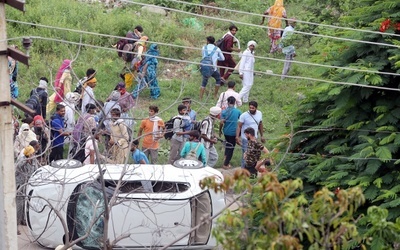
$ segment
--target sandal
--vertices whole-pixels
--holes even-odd
[[[221,167],[225,170],[227,170],[231,169],[231,165],[227,165],[229,166],[223,166]]]

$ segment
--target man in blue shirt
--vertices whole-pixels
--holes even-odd
[[[204,46],[202,50],[202,58],[204,58],[210,54],[211,54],[215,47],[215,54],[214,52],[212,56],[212,60],[214,67],[214,71],[211,76],[212,77],[216,80],[214,96],[214,98],[217,98],[218,91],[221,84],[221,78],[220,74],[217,69],[217,59],[218,61],[222,61],[226,60],[222,52],[219,48],[214,45],[215,41],[215,39],[213,36],[209,36],[205,39],[207,39],[207,45]],[[200,90],[200,100],[201,100],[204,94],[208,81],[209,77],[202,76],[202,82]]]
[[[220,138],[223,131],[223,133],[226,141],[224,158],[224,162],[222,168],[227,169],[231,168],[230,164],[236,144],[236,140],[235,137],[238,124],[238,120],[241,114],[240,110],[235,107],[236,102],[236,98],[232,96],[227,98],[228,107],[222,111],[220,124],[219,131]]]
[[[65,110],[65,106],[60,104],[57,104],[56,109],[56,113],[52,116],[50,125],[51,129],[52,145],[51,152],[49,158],[50,163],[51,161],[56,160],[63,159],[64,141],[64,136],[69,136],[70,132],[65,132],[64,122]]]
[[[188,126],[184,128],[184,131],[189,131],[193,129],[193,125],[196,121],[196,117],[197,113],[192,109],[191,108],[191,102],[192,102],[190,97],[186,97],[182,99],[182,104],[186,106],[187,108],[187,114],[190,118],[191,123],[190,126]],[[189,138],[189,136],[186,137]]]
[[[134,140],[131,147],[130,151],[132,152],[132,157],[134,164],[149,164],[149,161],[147,157],[143,152],[138,149],[139,143],[139,141],[138,140]]]

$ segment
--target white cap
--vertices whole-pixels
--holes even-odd
[[[219,107],[213,106],[215,107],[211,107],[210,110],[210,114],[214,116],[218,116],[221,112],[222,111],[220,107]]]
[[[39,82],[39,86],[38,87],[40,88],[47,89],[47,85],[48,83],[44,80],[40,80]]]

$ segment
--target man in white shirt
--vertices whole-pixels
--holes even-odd
[[[240,98],[239,93],[235,91],[235,82],[233,81],[229,81],[227,85],[228,88],[227,91],[221,93],[216,105],[216,107],[220,107],[223,111],[224,110],[228,107],[228,104],[227,99],[232,96],[236,99],[235,105],[234,106],[235,108],[238,107],[242,106],[242,102]]]
[[[96,104],[95,100],[96,100],[94,92],[93,88],[94,90],[95,86],[96,88],[97,82],[96,78],[92,78],[86,82],[87,86],[81,91],[83,91],[82,96],[82,104],[81,108],[82,114],[86,113],[86,105],[90,103],[95,104]]]
[[[296,23],[294,19],[289,19],[288,21],[288,25],[284,30],[279,47],[282,49],[282,53],[285,54],[285,61],[284,66],[282,72],[281,81],[285,78],[289,71],[293,60],[296,55],[295,48],[292,44],[293,39],[294,29]]]
[[[209,36],[205,39],[207,39],[207,45],[204,46],[202,50],[202,58],[204,58],[211,54],[214,49],[215,49],[215,51],[212,56],[212,60],[214,67],[214,71],[210,77],[208,77],[202,76],[202,82],[200,90],[200,100],[201,100],[204,94],[208,81],[209,78],[212,77],[216,80],[214,96],[214,98],[216,98],[218,93],[219,88],[221,84],[221,78],[220,74],[217,69],[217,59],[218,61],[222,61],[226,60],[222,52],[219,48],[214,45],[215,41],[215,39],[213,36]]]
[[[263,133],[262,112],[257,109],[259,104],[255,101],[249,101],[249,109],[247,112],[243,112],[240,116],[236,132],[236,143],[242,146],[242,156],[247,150],[247,146],[248,142],[247,138],[244,133],[245,129],[250,127],[254,129],[255,133],[255,137],[256,139],[259,132],[261,138],[261,142],[265,144],[265,138],[263,137]],[[245,164],[243,157],[242,158],[242,168],[244,168]]]

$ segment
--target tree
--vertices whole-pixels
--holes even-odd
[[[219,183],[213,178],[204,179],[202,185],[219,190],[225,190],[232,189],[239,197],[240,204],[238,209],[234,211],[228,210],[218,220],[218,226],[213,232],[219,243],[227,249],[349,249],[357,247],[365,249],[371,242],[375,244],[380,243],[386,247],[391,247],[393,242],[389,239],[400,236],[400,220],[395,223],[386,221],[387,210],[377,207],[371,207],[365,217],[355,217],[357,210],[365,201],[361,188],[357,187],[346,190],[336,190],[335,193],[323,188],[315,193],[311,204],[306,200],[304,195],[300,194],[303,185],[301,179],[289,180],[279,182],[276,174],[266,173],[256,180],[249,180],[247,170],[237,170],[233,176],[225,176],[224,183]],[[359,230],[357,224],[362,218],[362,222],[370,225],[368,232],[364,234]]]
[[[365,33],[354,31],[337,32],[337,36],[362,40],[365,43],[343,42],[332,42],[323,54],[328,64],[371,71],[387,72],[390,74],[333,69],[326,71],[323,75],[330,80],[351,83],[355,86],[319,83],[300,106],[294,119],[293,130],[284,145],[289,147],[291,153],[281,171],[286,173],[285,178],[299,177],[303,180],[306,192],[310,195],[322,186],[332,189],[339,187],[343,189],[357,186],[362,188],[367,202],[360,211],[365,212],[372,204],[388,210],[388,218],[392,220],[400,216],[400,196],[399,173],[400,153],[400,120],[399,78],[400,66],[399,36],[392,36],[400,32],[400,2],[392,0],[382,1],[362,0],[358,7],[350,11],[350,15],[342,18],[343,23],[360,29],[379,32],[382,25],[390,19],[390,26],[383,33]],[[356,86],[361,84],[367,87]]]

